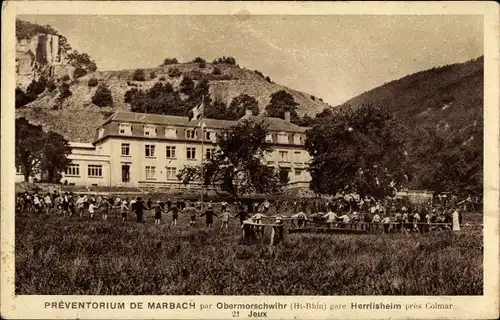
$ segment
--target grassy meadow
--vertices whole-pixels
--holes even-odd
[[[483,291],[483,238],[481,229],[453,233],[449,231],[437,231],[427,234],[380,234],[358,235],[286,234],[280,245],[270,247],[260,242],[243,245],[238,220],[232,220],[229,229],[219,230],[219,221],[215,218],[215,229],[206,230],[203,219],[199,218],[196,227],[189,227],[189,217],[180,215],[180,224],[174,228],[169,226],[171,216],[164,218],[161,225],[155,225],[153,213],[148,213],[144,224],[137,224],[131,216],[124,223],[116,216],[112,216],[106,221],[75,217],[65,218],[54,213],[48,216],[22,213],[16,216],[16,294],[71,295],[85,294],[90,295],[360,295],[481,295]],[[464,222],[481,223],[481,215],[464,215]]]

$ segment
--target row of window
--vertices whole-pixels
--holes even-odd
[[[144,136],[153,137],[157,137],[157,131],[156,126],[152,125],[145,125],[143,132]],[[132,126],[129,124],[119,124],[119,134],[124,135],[132,135]],[[165,130],[165,137],[175,139],[178,135],[178,130],[174,128],[168,127]],[[198,137],[197,131],[194,129],[185,129],[185,137],[188,139],[197,139]],[[216,136],[215,132],[211,130],[205,130],[204,135],[205,133],[205,139],[208,140],[214,141]]]
[[[144,136],[153,137],[157,137],[157,131],[156,126],[152,125],[145,125],[143,132]],[[119,134],[124,135],[132,135],[132,126],[129,124],[119,124]],[[175,139],[178,135],[178,130],[174,128],[167,127],[165,131],[165,137]],[[185,129],[185,138],[193,140],[198,139],[197,131],[194,129]],[[289,137],[288,133],[282,132],[277,135],[278,143],[289,143]],[[215,141],[216,135],[214,131],[209,130],[205,130],[205,139],[208,140]],[[303,136],[296,134],[293,137],[293,144],[303,144]],[[272,134],[271,133],[266,136],[266,142],[273,143]]]
[[[145,147],[145,158],[152,158],[156,156],[156,145],[151,144],[147,144]],[[165,151],[165,158],[173,159],[177,157],[176,150],[176,146],[166,146]],[[196,159],[196,147],[186,147],[186,158],[190,160]],[[121,143],[121,156],[130,156],[130,143]],[[211,159],[215,151],[215,148],[205,148],[205,159]]]
[[[287,162],[291,161],[289,157],[289,152],[287,151],[279,151],[279,157],[280,161],[284,161]],[[299,151],[294,151],[294,161],[298,162],[302,162],[301,156],[301,152]]]
[[[156,167],[154,166],[146,166],[145,169],[145,176],[146,180],[155,180],[156,178]],[[169,180],[177,180],[177,168],[175,167],[166,167],[165,170],[166,179]]]
[[[102,165],[88,165],[88,177],[102,177],[103,173],[102,169]],[[65,174],[70,177],[80,177],[80,171],[79,164],[70,164],[67,168]],[[145,166],[145,180],[156,180],[156,166]],[[167,180],[177,180],[177,167],[165,167],[165,176]],[[300,176],[304,169],[294,169],[295,176]],[[124,182],[129,182],[130,177],[129,174],[129,170],[127,170],[126,173],[127,178],[125,178]]]
[[[145,169],[145,179],[148,180],[156,180],[156,167],[154,166],[146,166]],[[165,170],[166,179],[169,180],[177,180],[177,168],[175,167],[166,167]],[[302,169],[295,169],[294,172],[295,176],[301,176],[303,171],[305,170]]]
[[[87,168],[87,173],[88,177],[101,177],[103,176],[103,172],[102,165],[88,165]],[[79,177],[80,175],[80,168],[79,164],[71,164],[67,166],[65,173],[66,176],[70,176]]]

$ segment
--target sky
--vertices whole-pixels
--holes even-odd
[[[465,15],[399,16],[337,15],[311,16],[270,15],[264,16],[132,16],[36,15],[17,17],[41,25],[49,24],[67,38],[71,46],[80,52],[86,52],[94,59],[100,70],[117,70],[156,67],[166,58],[175,57],[183,63],[199,56],[209,61],[220,56],[234,56],[240,66],[252,70],[258,69],[277,83],[323,98],[325,102],[334,106],[375,87],[410,74],[437,66],[466,61],[483,55],[483,16]]]

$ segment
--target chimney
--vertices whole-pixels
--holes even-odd
[[[290,113],[289,111],[285,111],[284,115],[285,121],[286,123],[290,123]]]
[[[245,112],[245,116],[252,116],[252,114],[253,114],[251,109],[246,109]]]

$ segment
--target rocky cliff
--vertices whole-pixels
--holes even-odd
[[[17,39],[16,48],[16,85],[24,90],[34,80],[38,80],[42,75],[48,78],[60,78],[67,75],[72,79],[74,68],[68,62],[66,57],[67,53],[60,45],[60,35],[52,34],[38,34],[28,38]]]

